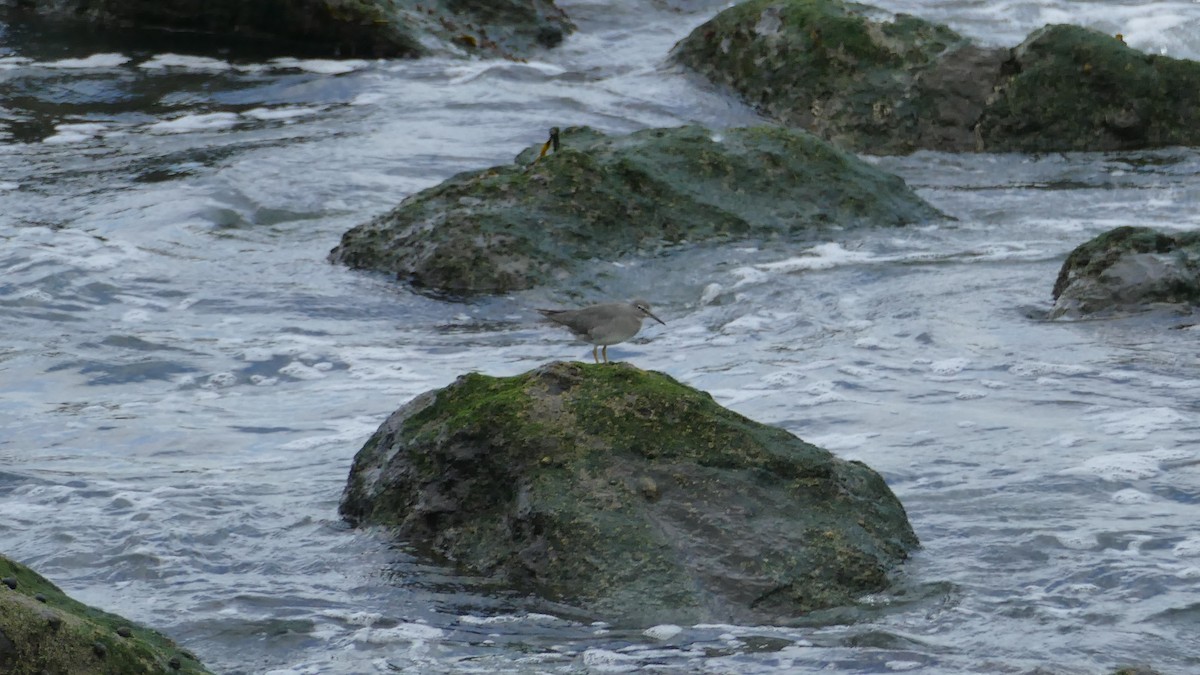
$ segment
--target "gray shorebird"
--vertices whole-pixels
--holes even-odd
[[[604,363],[608,363],[607,346],[628,340],[639,332],[644,318],[650,318],[664,325],[666,324],[651,312],[649,303],[643,300],[637,299],[628,303],[623,302],[599,304],[576,310],[560,310],[540,309],[536,310],[550,320],[567,328],[578,338],[594,345],[593,356],[596,363],[600,363],[600,357],[597,353],[597,349],[601,350]]]

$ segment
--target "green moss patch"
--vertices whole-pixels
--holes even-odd
[[[592,258],[612,259],[682,243],[805,237],[828,227],[897,226],[943,217],[895,176],[887,174],[809,134],[768,127],[716,131],[690,126],[647,130],[622,137],[609,137],[587,128],[563,129],[561,149],[535,162],[537,145],[521,154],[515,164],[461,174],[406,199],[395,209],[345,233],[330,259],[353,267],[388,271],[420,288],[455,294],[508,292],[558,280]]]
[[[189,654],[180,650],[165,636],[117,616],[75,601],[50,582],[27,567],[0,554],[0,578],[15,581],[15,588],[0,584],[0,672],[13,675],[36,675],[47,672],[78,675],[119,673],[133,675],[144,673],[158,675],[169,672],[197,674],[209,672]]]
[[[470,373],[444,389],[422,395],[390,417],[355,458],[340,511],[354,523],[384,525],[411,544],[463,567],[608,619],[638,624],[714,620],[785,620],[808,611],[852,602],[859,595],[887,588],[889,573],[917,543],[901,506],[879,476],[862,464],[844,461],[780,429],[762,425],[717,405],[709,396],[662,374],[622,364],[594,365],[556,362],[522,375],[501,379]]]

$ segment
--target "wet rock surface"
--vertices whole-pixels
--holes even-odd
[[[118,34],[126,44],[142,42],[160,49],[170,40],[174,49],[195,53],[212,53],[231,47],[282,54],[367,58],[416,57],[431,53],[454,53],[519,58],[543,48],[557,46],[574,26],[552,0],[229,0],[60,0],[54,3],[31,0],[0,0],[0,15],[12,23],[32,19],[72,22],[92,27],[93,31]]]
[[[918,543],[901,505],[878,474],[861,463],[841,460],[783,430],[758,423],[718,406],[709,396],[663,374],[622,364],[601,365],[555,362],[516,377],[499,378],[470,373],[444,389],[423,394],[393,414],[356,456],[341,506],[342,515],[356,525],[385,525],[401,539],[467,569],[611,621],[638,625],[719,621],[784,621],[810,611],[852,603],[858,596],[888,588],[890,573]]]
[[[26,566],[0,555],[0,575],[7,581],[0,589],[0,671],[8,675],[37,675],[44,673],[156,675],[166,672],[200,675],[209,672],[188,653],[180,651],[172,641],[155,631],[129,622],[123,618],[80,603],[72,599],[50,582]]]
[[[1200,139],[1200,63],[1134,51],[1116,37],[1078,26],[1052,25],[1034,32],[1012,50],[977,46],[945,26],[905,14],[891,15],[872,6],[828,0],[750,0],[724,11],[677,44],[671,58],[735,92],[769,116],[861,152],[890,155],[921,149],[952,151],[1025,151],[1110,150],[1196,144]]]
[[[1161,304],[1200,305],[1200,232],[1166,233],[1149,228],[1125,226],[1113,229],[1081,245],[1071,252],[1061,268],[1053,289],[1055,304],[1050,314],[1051,318],[1073,317],[1142,311]]]
[[[906,225],[945,217],[915,194],[900,178],[882,171],[808,133],[770,127],[737,128],[716,132],[693,125],[611,137],[587,128],[563,129],[560,149],[535,162],[537,148],[527,149],[513,164],[460,174],[404,200],[393,210],[346,232],[330,260],[356,268],[389,272],[421,289],[454,294],[508,292],[563,280],[591,259],[612,260],[641,252],[657,252],[670,245],[743,240],[801,240],[835,228]]]

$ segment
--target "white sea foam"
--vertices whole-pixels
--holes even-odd
[[[31,63],[33,60],[25,57],[9,56],[0,57],[0,71],[6,70],[10,70],[24,67]]]
[[[525,615],[502,614],[502,615],[485,616],[467,615],[459,615],[458,620],[462,624],[475,625],[506,624],[523,622],[527,619]]]
[[[240,356],[244,361],[257,362],[269,361],[275,358],[278,353],[276,349],[272,347],[252,347],[244,350]]]
[[[606,649],[592,648],[586,650],[581,657],[582,665],[590,671],[601,673],[614,673],[635,672],[641,669],[641,659],[635,655],[621,653]]]
[[[1153,408],[1134,408],[1092,413],[1087,416],[1090,421],[1097,424],[1104,433],[1118,436],[1127,440],[1139,440],[1148,438],[1153,434],[1178,428],[1183,425],[1192,423],[1191,415],[1186,415],[1172,408],[1155,407]]]
[[[168,134],[176,134],[225,129],[235,126],[239,121],[239,117],[236,113],[224,112],[189,114],[174,119],[161,121],[150,125],[148,129],[151,133]]]
[[[1066,471],[1070,473],[1086,473],[1095,475],[1105,480],[1118,481],[1140,480],[1160,474],[1159,460],[1144,454],[1134,453],[1113,453],[1091,458],[1075,469]]]
[[[729,272],[740,279],[732,286],[736,289],[744,286],[762,283],[770,279],[770,274],[763,270],[752,267],[738,267]]]
[[[1193,463],[1196,459],[1195,453],[1187,450],[1168,448],[1157,448],[1149,451],[1137,453],[1108,453],[1090,458],[1075,468],[1067,470],[1063,473],[1086,474],[1095,475],[1105,480],[1120,481],[1138,480],[1154,477],[1174,466]]]
[[[873,369],[851,364],[847,364],[838,367],[838,372],[857,378],[878,379],[878,373]]]
[[[444,71],[450,78],[449,83],[459,85],[469,83],[477,79],[494,75],[508,79],[521,79],[525,80],[548,79],[565,73],[566,69],[557,64],[533,61],[517,63],[505,60],[491,60],[487,61],[469,61],[455,64]]]
[[[816,436],[806,436],[806,440],[818,446],[831,451],[841,451],[857,449],[869,445],[871,440],[880,436],[880,432],[864,432],[862,433],[835,433]]]
[[[960,373],[970,365],[970,360],[962,357],[957,357],[933,362],[930,365],[930,371],[938,375],[955,375]]]
[[[760,382],[772,388],[785,388],[794,386],[807,377],[802,373],[791,370],[777,370],[766,373],[760,377]]]
[[[120,66],[130,61],[130,57],[121,54],[111,53],[101,53],[84,58],[64,59],[42,64],[47,67],[69,69],[112,68]]]
[[[841,243],[831,242],[818,245],[805,250],[798,256],[774,262],[755,265],[757,270],[772,272],[791,272],[805,270],[822,270],[849,264],[857,264],[867,262],[877,258],[868,252],[847,250]]]
[[[901,345],[895,342],[872,337],[863,337],[855,340],[853,344],[854,348],[869,350],[874,350],[891,351],[899,349]]]
[[[756,314],[749,314],[733,319],[722,326],[722,332],[735,334],[744,333],[759,333],[768,330],[773,326],[777,325],[782,315],[774,312],[765,312]]]
[[[270,63],[273,67],[281,69],[296,69],[317,74],[332,75],[344,74],[364,69],[370,65],[370,61],[349,59],[344,60],[300,59],[289,57],[284,57],[271,60]]]
[[[683,629],[680,626],[671,624],[662,624],[648,628],[643,631],[643,635],[655,640],[668,640],[681,633]]]
[[[1086,443],[1087,439],[1077,434],[1069,433],[1059,435],[1049,439],[1043,444],[1048,445],[1053,445],[1064,448],[1073,447],[1077,447]]]
[[[96,123],[69,123],[56,125],[55,134],[43,140],[43,144],[68,144],[86,141],[96,137],[108,128],[106,124]]]
[[[212,71],[223,71],[232,69],[232,65],[226,61],[208,57],[183,55],[171,53],[157,55],[139,64],[139,68],[150,70],[160,70],[168,68],[175,68],[191,70]]]
[[[705,305],[711,304],[723,291],[723,287],[718,283],[713,282],[707,285],[703,290],[700,297],[700,304]]]
[[[355,106],[372,105],[388,99],[388,96],[381,92],[364,92],[357,95],[348,103]]]
[[[1073,532],[1069,533],[1060,533],[1053,536],[1066,548],[1080,550],[1088,550],[1096,548],[1100,543],[1094,534],[1085,532]]]
[[[385,628],[377,628],[370,626],[362,628],[354,633],[353,640],[360,643],[386,645],[407,641],[422,641],[437,640],[445,635],[445,631],[436,627],[419,623],[403,623]]]
[[[1172,552],[1176,555],[1182,557],[1193,557],[1200,556],[1200,537],[1190,537],[1179,542],[1172,548]]]
[[[314,106],[305,106],[303,107],[261,108],[252,109],[242,112],[244,116],[263,121],[289,120],[313,115],[319,113],[325,109]]]
[[[280,374],[302,380],[308,380],[324,378],[325,374],[322,369],[307,365],[299,361],[292,361],[278,370]]]
[[[1009,372],[1016,375],[1024,376],[1061,375],[1075,376],[1089,374],[1095,371],[1091,367],[1074,364],[1065,364],[1038,362],[1026,362],[1013,365],[1009,367]]]
[[[1153,496],[1139,490],[1132,488],[1126,488],[1113,493],[1110,498],[1114,503],[1127,505],[1144,504],[1150,503],[1154,500]]]

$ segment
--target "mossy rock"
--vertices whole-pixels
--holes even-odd
[[[750,0],[726,10],[693,31],[673,49],[673,59],[736,93],[769,116],[861,152],[888,154],[924,149],[951,151],[1018,151],[1113,150],[1196,144],[1200,136],[1200,63],[1138,52],[1114,37],[1076,26],[1054,25],[1037,30],[1013,50],[976,46],[946,27],[903,14],[887,19],[888,13],[869,6],[832,0]]]
[[[1200,142],[1200,63],[1144,53],[1131,48],[1113,36],[1077,26],[1051,25],[1034,32],[1014,52],[979,125],[983,148],[995,151],[1111,151],[1175,145],[1194,145]]]
[[[1142,311],[1160,303],[1195,305],[1200,304],[1200,231],[1168,234],[1150,228],[1125,226],[1108,231],[1074,249],[1063,263],[1052,292],[1055,303],[1050,318]]]
[[[0,672],[9,675],[38,675],[42,673],[69,673],[73,675],[106,675],[114,673],[125,675],[176,673],[189,674],[210,673],[194,657],[157,632],[130,622],[123,618],[77,602],[66,595],[56,586],[26,566],[0,555],[0,650]]]
[[[554,362],[522,375],[500,378],[471,373],[443,389],[424,393],[391,415],[355,456],[340,513],[354,524],[387,526],[399,538],[464,568],[607,620],[639,625],[715,621],[777,622],[823,608],[850,604],[861,595],[887,589],[890,573],[918,543],[902,507],[879,475],[861,463],[841,460],[779,428],[757,423],[716,404],[711,397],[662,374],[623,364],[598,365]]]
[[[556,46],[575,27],[552,0],[63,0],[59,2],[12,0],[6,20],[14,23],[31,16],[84,23],[95,30],[120,36],[125,42],[144,42],[152,48],[161,48],[160,42],[171,40],[174,51],[209,53],[235,45],[259,52],[365,58],[414,57],[436,52],[520,58],[542,48]],[[192,38],[179,40],[181,34]]]
[[[978,62],[996,69],[1004,56],[1000,51],[971,49],[967,40],[945,26],[900,13],[892,20],[878,20],[887,13],[869,6],[832,0],[749,0],[724,11],[679,42],[671,53],[674,60],[729,88],[769,116],[855,150],[880,154],[907,152],[917,148],[947,145],[955,150],[974,146],[973,125],[988,91],[971,70],[953,78],[953,64]],[[944,64],[941,59],[949,52],[958,56]]]
[[[613,259],[674,244],[751,239],[799,239],[833,227],[897,226],[944,217],[896,178],[807,133],[772,127],[739,128],[716,132],[695,126],[642,131],[614,138],[584,127],[563,130],[561,149],[533,164],[537,147],[524,151],[514,164],[460,174],[408,198],[391,211],[346,232],[330,259],[356,268],[388,271],[422,289],[451,294],[496,293],[525,289],[567,277],[592,258]]]

